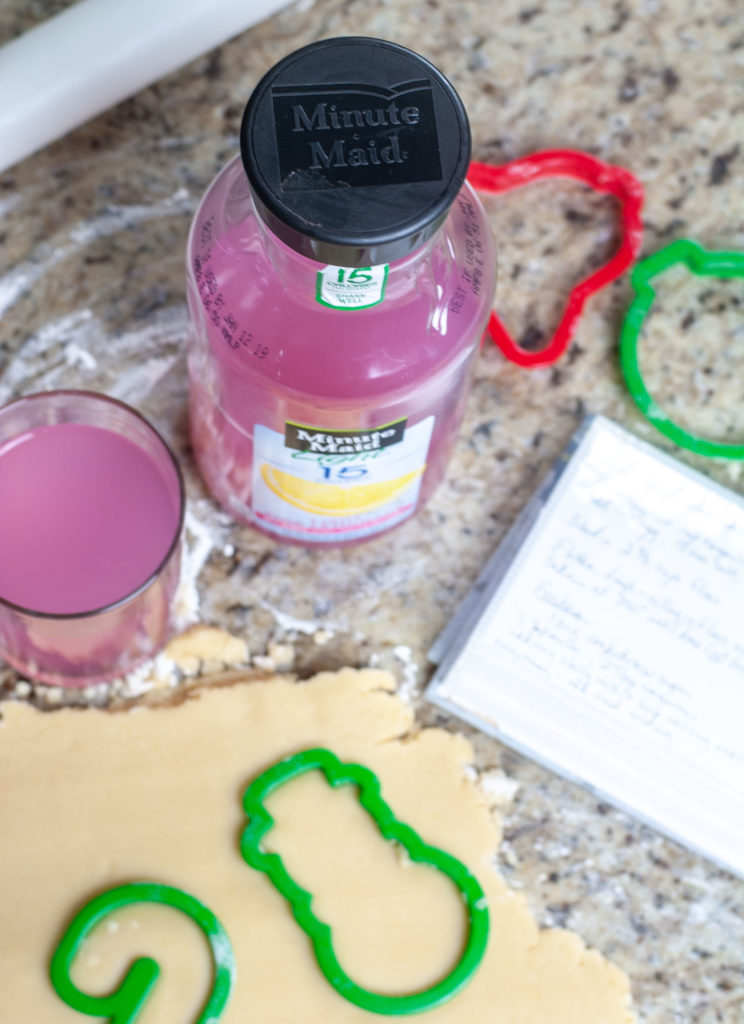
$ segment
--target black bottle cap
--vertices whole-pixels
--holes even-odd
[[[274,234],[295,250],[319,262],[354,268],[391,262],[415,251],[438,230],[464,181],[470,158],[470,130],[463,104],[449,81],[428,61],[398,44],[373,38],[347,37],[318,41],[285,57],[260,80],[247,105],[240,132],[242,158],[260,216]]]

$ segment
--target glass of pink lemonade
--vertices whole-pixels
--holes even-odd
[[[0,655],[21,672],[41,682],[76,687],[119,677],[155,654],[170,632],[172,600],[179,578],[181,536],[185,503],[182,476],[173,454],[153,427],[136,411],[114,399],[85,391],[55,391],[22,397],[0,409]]]

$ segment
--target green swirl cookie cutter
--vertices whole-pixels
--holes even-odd
[[[488,942],[489,916],[486,898],[480,884],[463,863],[443,850],[426,844],[411,827],[398,820],[381,795],[379,779],[364,765],[342,762],[326,748],[306,750],[275,764],[256,778],[245,792],[244,807],[250,820],[241,837],[241,853],[250,866],[264,873],[290,905],[295,919],[311,940],[320,969],[328,982],[341,996],[364,1010],[387,1015],[411,1014],[434,1008],[452,997],[466,985],[482,960]],[[335,954],[330,926],[317,918],[312,909],[312,895],[298,885],[288,873],[279,854],[262,852],[261,841],[275,822],[264,806],[264,800],[286,782],[312,770],[321,770],[331,787],[356,785],[360,803],[371,816],[384,839],[401,844],[413,862],[431,866],[446,875],[460,891],[469,915],[469,931],[460,959],[446,976],[430,987],[409,994],[389,995],[372,991],[357,984],[345,973]]]
[[[676,265],[684,265],[695,275],[715,277],[723,279],[744,278],[744,253],[732,251],[709,251],[689,239],[680,239],[651,255],[636,265],[631,276],[631,284],[636,295],[627,311],[621,328],[620,347],[620,363],[630,393],[644,416],[663,434],[679,446],[705,456],[732,459],[744,459],[744,444],[732,444],[713,440],[686,430],[671,420],[652,397],[641,374],[638,356],[638,344],[644,321],[656,296],[651,280]]]
[[[195,1024],[217,1024],[230,998],[236,974],[234,953],[228,936],[217,917],[193,896],[179,889],[151,882],[138,882],[110,889],[91,900],[72,920],[52,958],[50,966],[51,982],[59,997],[73,1009],[98,1018],[106,1018],[110,1024],[134,1024],[143,1009],[160,974],[159,964],[150,957],[140,957],[134,961],[118,988],[106,996],[92,996],[80,990],[72,981],[70,975],[72,965],[83,944],[95,927],[109,914],[135,903],[157,903],[179,910],[193,920],[205,935],[210,947],[214,969],[214,978],[211,991]]]

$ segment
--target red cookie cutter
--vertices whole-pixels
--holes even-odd
[[[489,331],[494,341],[506,357],[520,366],[533,367],[550,365],[563,355],[568,345],[587,298],[620,276],[636,258],[642,242],[641,212],[643,200],[643,189],[639,180],[625,168],[605,163],[586,153],[572,150],[554,150],[535,153],[499,166],[475,162],[471,163],[467,178],[474,189],[494,193],[505,192],[548,177],[566,177],[576,179],[599,191],[613,194],[620,202],[620,220],[623,229],[621,245],[608,262],[573,288],[569,294],[562,318],[554,335],[547,345],[538,351],[528,351],[515,342],[495,312],[490,315]]]

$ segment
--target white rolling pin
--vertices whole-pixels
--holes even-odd
[[[76,3],[0,48],[0,172],[106,109],[284,7],[288,0],[80,0]]]

